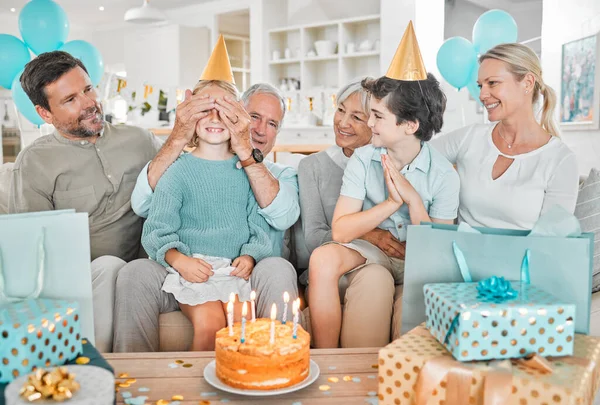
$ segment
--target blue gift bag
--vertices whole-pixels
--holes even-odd
[[[589,330],[592,280],[593,248],[594,234],[583,234],[578,237],[538,237],[528,236],[530,231],[523,231],[486,228],[475,228],[482,233],[457,232],[457,225],[428,224],[408,227],[402,309],[402,332],[405,333],[427,320],[423,289],[425,284],[464,282],[453,249],[453,242],[457,244],[468,259],[472,280],[477,282],[493,276],[503,277],[508,280],[518,280],[524,253],[528,249],[531,253],[530,270],[531,278],[530,283],[537,288],[558,298],[562,301],[576,304],[575,323],[575,332],[587,334]]]
[[[90,258],[89,226],[87,213],[76,213],[73,209],[20,214],[0,215],[0,265],[4,274],[3,283],[0,289],[0,311],[14,301],[7,297],[11,297],[21,300],[36,298],[56,299],[77,303],[81,327],[81,335],[94,344],[94,332]],[[41,265],[45,271],[40,271]]]

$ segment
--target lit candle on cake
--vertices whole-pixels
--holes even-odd
[[[271,319],[270,338],[270,344],[273,345],[275,341],[275,321],[277,313],[276,305],[277,304],[273,303],[271,311]]]
[[[286,324],[287,316],[288,305],[289,299],[289,295],[287,291],[283,294],[284,307],[282,317],[282,323],[285,324]]]
[[[252,322],[255,322],[255,306],[256,292],[254,291],[252,291],[250,296],[251,302],[251,308]]]
[[[229,336],[233,336],[233,301],[230,300],[227,305],[227,318],[229,329]]]
[[[242,307],[242,311],[241,330],[241,343],[245,343],[245,330],[247,311],[247,302],[244,302]]]
[[[297,299],[293,301],[293,338],[296,339],[297,337],[297,330],[299,318],[299,314],[300,298]]]

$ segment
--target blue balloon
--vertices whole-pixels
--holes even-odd
[[[37,55],[41,53],[53,51],[59,49],[66,41],[69,31],[69,24],[67,16],[63,8],[52,0],[32,0],[24,6],[19,16],[19,30],[24,41],[31,50]]]
[[[476,63],[473,67],[470,79],[466,87],[468,91],[471,95],[478,103],[482,105],[482,103],[479,98],[480,94],[480,89],[477,83],[478,76],[479,64]]]
[[[437,56],[437,66],[441,74],[448,83],[459,90],[468,84],[473,66],[477,63],[477,59],[475,51],[472,45],[467,39],[460,37],[452,37],[444,42],[438,51]]]
[[[30,55],[29,50],[25,44],[21,40],[14,36],[6,34],[0,34],[0,86],[10,90],[13,80],[19,71],[23,70],[25,65],[30,61]]]
[[[37,112],[33,104],[23,89],[20,82],[20,77],[23,72],[21,70],[16,76],[13,81],[12,86],[12,97],[15,104],[20,113],[28,119],[29,121],[38,126],[44,124],[45,122],[40,116]]]
[[[64,51],[81,60],[87,70],[93,85],[96,86],[100,81],[104,72],[104,65],[102,56],[98,49],[88,42],[81,40],[74,40],[66,43],[60,50]]]
[[[517,25],[513,17],[508,13],[502,10],[494,9],[482,14],[475,23],[473,29],[472,40],[476,51],[481,55],[497,45],[505,43],[513,43],[517,41],[518,33]]]

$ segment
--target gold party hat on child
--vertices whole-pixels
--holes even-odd
[[[413,27],[412,20],[406,29],[392,61],[385,76],[392,79],[406,81],[427,80],[427,74]]]
[[[228,54],[223,35],[220,35],[218,40],[199,80],[219,80],[235,84],[235,82]]]

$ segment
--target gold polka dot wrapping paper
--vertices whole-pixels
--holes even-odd
[[[527,366],[523,359],[496,361],[483,361],[459,362],[421,325],[379,351],[378,397],[380,405],[464,405],[468,404],[487,405],[483,398],[492,394],[501,395],[501,404],[526,404],[531,405],[554,404],[591,404],[599,387],[600,377],[600,338],[576,334],[574,340],[574,356],[550,357],[546,358],[552,372],[542,370]],[[436,363],[450,365],[444,373],[431,375],[428,371],[429,365]],[[462,377],[456,380],[456,374]]]
[[[426,327],[437,340],[445,346],[456,359],[461,361],[503,359],[523,357],[534,352],[543,356],[563,356],[572,354],[575,330],[575,305],[561,300],[531,285],[511,281],[512,287],[519,293],[515,299],[503,300],[482,297],[477,290],[477,283],[448,283],[426,284],[424,288],[426,312]]]
[[[41,299],[32,299],[10,304],[0,311],[0,383],[10,382],[20,376],[28,374],[38,368],[47,368],[52,366],[61,365],[76,358],[82,351],[81,330],[79,315],[79,307],[77,303],[63,300]]]

